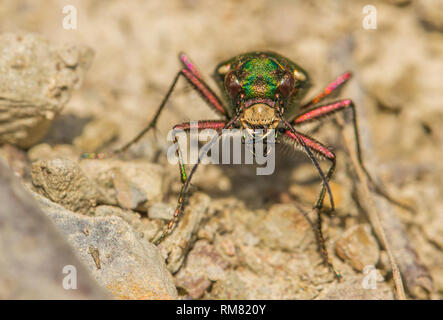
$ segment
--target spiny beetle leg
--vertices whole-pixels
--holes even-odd
[[[123,153],[129,149],[133,144],[137,142],[149,131],[156,126],[159,117],[164,108],[176,85],[180,76],[183,76],[191,85],[209,106],[215,111],[226,118],[227,114],[223,105],[218,97],[203,80],[200,79],[198,73],[193,65],[187,57],[183,54],[179,57],[186,67],[179,71],[176,75],[173,81],[150,123],[134,138],[122,147],[114,151],[106,153],[84,153],[81,158],[94,159],[100,159],[112,157],[115,155]],[[187,59],[183,60],[185,56]]]
[[[206,83],[202,80],[195,76],[192,72],[185,68],[181,71],[182,73],[188,81],[199,94],[208,105],[217,113],[226,117],[226,111],[221,101],[218,97]]]
[[[185,68],[192,72],[193,75],[201,80],[202,80],[202,77],[200,73],[193,62],[191,60],[185,53],[182,52],[179,54],[179,58],[181,62]]]
[[[100,153],[106,158],[112,157],[112,156],[123,153],[128,150],[131,146],[137,142],[148,132],[153,128],[155,128],[157,122],[159,117],[165,106],[177,83],[179,78],[183,71],[179,71],[176,75],[170,87],[169,88],[167,93],[163,99],[154,116],[150,123],[131,140],[126,144],[122,147],[118,149],[108,153]],[[94,158],[90,156],[91,154],[86,153],[82,155],[82,158]]]
[[[334,153],[322,144],[314,139],[298,132],[298,138],[294,133],[287,129],[284,135],[285,137],[289,138],[289,140],[294,142],[300,146],[299,139],[301,139],[305,144],[314,154],[320,158],[324,158],[330,161],[331,165],[327,172],[325,176],[327,183],[329,181],[334,172],[336,164],[336,157]],[[325,184],[323,184],[319,197],[316,203],[315,208],[322,209],[323,205],[324,198],[327,190]],[[331,209],[334,210],[333,206]]]
[[[328,180],[315,157],[312,152],[316,150],[311,148],[319,143],[315,143],[313,139],[311,139],[294,129],[293,125],[291,125],[282,115],[280,118],[288,130],[292,137],[304,150],[316,168],[323,182],[323,186],[329,194],[329,198],[331,207],[331,211],[334,212],[335,208],[334,202],[331,190],[329,185]],[[328,149],[322,146],[326,150],[323,150],[324,152],[329,151]],[[308,144],[313,144],[310,148]],[[322,150],[321,148],[318,150]]]
[[[176,136],[178,131],[188,132],[192,129],[200,130],[209,129],[219,130],[224,128],[226,124],[226,121],[210,120],[198,121],[193,127],[193,123],[189,122],[179,124],[173,127],[173,132],[174,142],[177,146],[177,152],[179,160],[179,169],[182,183],[185,183],[187,179],[187,176],[181,149]]]
[[[286,130],[282,137],[283,141],[287,142],[294,147],[294,143],[300,146],[300,138],[316,157],[324,158],[330,161],[331,165],[325,177],[328,182],[333,174],[336,163],[336,158],[334,153],[319,142],[312,138],[300,133],[296,135],[291,130]],[[313,210],[317,213],[317,224],[312,226],[315,232],[320,251],[322,254],[325,265],[331,270],[336,278],[340,280],[342,276],[335,268],[330,260],[324,238],[322,230],[321,210],[326,192],[326,187],[324,183],[315,206]]]
[[[214,111],[221,115],[226,117],[227,115],[226,109],[220,99],[203,79],[194,64],[185,53],[180,53],[179,57],[181,62],[186,67],[181,71],[188,81]]]
[[[354,103],[349,98],[324,105],[314,107],[297,116],[293,122],[295,124],[302,124],[321,119],[333,114],[333,113],[350,109],[352,118],[352,122],[354,133],[355,147],[359,164],[366,176],[374,191],[392,203],[409,211],[414,212],[414,210],[408,206],[394,199],[381,187],[375,182],[364,165],[360,143],[360,139],[358,126],[356,109]]]
[[[351,72],[347,72],[341,75],[332,82],[319,94],[310,101],[302,106],[301,107],[300,109],[303,109],[308,108],[318,103],[334,92],[335,90],[339,88],[349,80],[352,76]]]
[[[186,198],[192,177],[196,171],[198,167],[201,162],[202,158],[212,146],[220,138],[223,133],[223,129],[231,128],[238,119],[240,117],[237,115],[231,119],[227,122],[222,123],[222,121],[202,121],[202,127],[206,125],[206,128],[211,128],[217,130],[217,135],[215,136],[200,150],[197,162],[191,169],[188,176],[183,185],[181,189],[179,197],[177,206],[173,218],[169,222],[166,229],[162,233],[159,238],[154,241],[154,244],[157,245],[171,232],[177,223],[182,212],[184,211]],[[189,123],[185,123],[181,125],[183,129],[191,128],[191,126]]]
[[[323,235],[322,226],[322,220],[321,213],[319,208],[314,208],[314,210],[317,214],[317,221],[316,232],[315,232],[318,244],[319,244],[320,248],[324,261],[324,263],[330,270],[333,273],[337,280],[342,280],[342,276],[340,272],[335,268],[333,264],[329,258],[328,251],[326,246],[326,242]]]
[[[316,120],[318,120],[327,116],[331,115],[336,112],[343,110],[349,107],[353,108],[353,104],[351,100],[347,99],[325,104],[327,105],[316,106],[310,109],[305,111],[301,114],[296,117],[293,122],[295,124],[299,124]]]

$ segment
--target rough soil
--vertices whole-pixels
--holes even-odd
[[[391,263],[376,222],[376,211],[381,217],[390,248],[401,271],[407,298],[443,299],[443,164],[442,160],[443,126],[443,10],[441,1],[372,1],[377,11],[377,29],[365,30],[362,26],[364,1],[252,1],[205,1],[201,0],[163,1],[10,1],[3,1],[0,11],[0,138],[0,153],[34,198],[52,220],[98,284],[118,299],[393,299],[396,295]],[[176,166],[166,160],[167,133],[175,123],[217,117],[189,87],[182,81],[166,106],[155,133],[150,133],[122,157],[100,160],[80,160],[81,152],[108,151],[125,144],[149,122],[179,68],[177,53],[185,51],[214,89],[211,73],[219,61],[250,50],[273,50],[292,59],[310,73],[313,84],[308,99],[344,71],[351,70],[355,76],[339,96],[353,99],[357,107],[365,162],[373,177],[397,200],[414,208],[410,212],[366,191],[348,151],[349,127],[341,128],[341,115],[328,118],[320,128],[302,128],[336,151],[339,163],[331,185],[337,208],[335,216],[324,215],[323,226],[332,262],[344,277],[339,283],[323,264],[313,230],[304,215],[310,211],[322,184],[314,168],[302,153],[277,152],[276,172],[271,176],[256,176],[254,166],[204,165],[196,173],[188,206],[177,228],[157,248],[152,244],[173,214],[181,184]],[[78,29],[64,30],[62,9],[67,3],[77,7]],[[369,275],[376,274],[376,289],[364,289]],[[12,263],[0,251],[0,267]],[[25,283],[17,296],[29,296]],[[5,243],[24,236],[13,232]],[[17,219],[13,216],[0,212],[0,218]],[[20,207],[13,198],[9,208]],[[0,297],[10,297],[0,287]],[[37,290],[34,295],[49,296]]]

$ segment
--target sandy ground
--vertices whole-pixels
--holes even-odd
[[[177,52],[184,51],[191,57],[211,86],[216,87],[210,76],[219,61],[250,50],[272,50],[291,58],[309,72],[314,85],[308,96],[312,96],[345,70],[353,71],[354,78],[340,96],[350,98],[356,102],[362,134],[364,157],[372,174],[378,178],[393,197],[412,206],[413,212],[390,205],[389,210],[376,204],[380,212],[398,217],[406,231],[407,238],[385,226],[394,250],[414,250],[433,279],[433,287],[417,289],[417,270],[405,276],[408,298],[441,298],[443,293],[443,166],[442,157],[443,93],[441,89],[443,69],[443,19],[435,1],[373,1],[377,14],[377,29],[366,30],[362,26],[364,1],[201,1],[197,0],[169,1],[3,1],[0,11],[0,32],[37,32],[52,42],[85,45],[93,49],[95,56],[82,84],[55,121],[43,143],[72,145],[90,121],[100,119],[105,123],[94,137],[76,142],[76,146],[85,149],[99,147],[109,150],[125,143],[147,124],[167,90],[179,67]],[[334,218],[325,217],[325,230],[332,260],[349,280],[338,285],[321,262],[312,231],[294,204],[309,208],[315,200],[320,185],[315,170],[301,154],[283,154],[278,157],[276,173],[270,177],[256,177],[253,169],[235,166],[204,166],[194,180],[198,191],[192,199],[210,196],[209,216],[186,242],[186,250],[178,261],[168,262],[168,269],[174,273],[179,296],[197,298],[392,298],[394,285],[386,252],[377,233],[370,228],[371,216],[364,202],[370,200],[358,195],[360,182],[356,178],[340,130],[329,120],[313,135],[337,151],[338,168],[332,184],[337,204],[337,212]],[[175,201],[180,184],[176,168],[165,161],[164,151],[169,144],[164,137],[174,124],[191,120],[216,119],[216,115],[182,82],[168,104],[160,120],[156,137],[151,133],[129,152],[125,159],[142,158],[149,162],[161,163],[167,172],[162,184],[167,185],[159,203],[172,205]],[[360,290],[364,263],[373,261],[385,279],[374,294]],[[63,5],[75,5],[78,15],[78,28],[70,31],[63,28]],[[359,255],[353,250],[348,258],[338,257],[336,250],[340,240],[369,252]],[[101,145],[105,131],[116,137],[111,144]],[[395,252],[402,272],[412,272],[403,268],[402,252]],[[354,234],[357,240],[346,240],[347,233]],[[137,210],[147,220],[146,209]],[[166,242],[162,250],[173,244]]]

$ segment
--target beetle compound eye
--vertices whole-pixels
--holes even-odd
[[[232,71],[226,75],[224,83],[225,85],[225,87],[228,93],[231,98],[235,98],[240,92],[242,88],[237,78]]]
[[[295,87],[295,80],[292,74],[290,73],[286,73],[283,77],[278,88],[279,92],[286,98],[288,98],[292,93]]]

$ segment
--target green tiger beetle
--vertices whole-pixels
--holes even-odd
[[[339,111],[351,110],[358,161],[377,192],[390,199],[388,195],[374,184],[363,164],[360,147],[355,106],[349,98],[325,104],[318,104],[342,86],[351,78],[351,72],[346,72],[328,85],[322,92],[303,105],[301,101],[310,87],[310,81],[307,72],[287,58],[272,52],[252,52],[236,56],[219,64],[216,68],[213,76],[225,99],[220,99],[204,80],[199,72],[186,54],[181,53],[179,57],[183,67],[176,75],[169,89],[149,125],[138,134],[135,138],[118,150],[109,153],[85,154],[84,158],[103,158],[124,152],[132,145],[141,139],[145,134],[156,126],[157,121],[180,77],[184,77],[211,109],[221,116],[221,120],[198,121],[196,130],[213,129],[220,133],[223,129],[242,128],[251,131],[258,129],[267,130],[275,130],[277,141],[288,144],[293,147],[301,147],[315,166],[322,181],[322,187],[314,208],[317,213],[316,236],[325,263],[339,280],[341,275],[330,262],[322,231],[322,221],[320,212],[327,191],[332,213],[335,209],[334,201],[328,181],[333,174],[336,166],[336,156],[333,151],[318,141],[295,129],[300,125],[318,120]],[[179,163],[180,175],[183,183],[174,215],[161,235],[154,243],[158,244],[172,231],[183,211],[191,179],[201,161],[201,156],[187,175],[184,164],[181,158]],[[191,122],[174,125],[174,130],[191,131]],[[326,159],[331,164],[325,174],[316,159]]]

